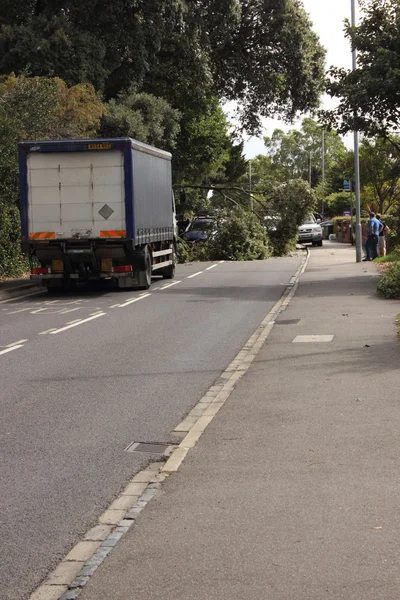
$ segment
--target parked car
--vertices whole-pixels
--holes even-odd
[[[299,228],[299,232],[298,239],[299,243],[312,243],[313,246],[323,246],[322,232],[322,228],[320,222],[319,224],[312,214]]]
[[[190,222],[182,236],[183,239],[188,242],[203,242],[207,240],[211,237],[216,234],[216,223],[214,218],[210,217],[196,217]]]

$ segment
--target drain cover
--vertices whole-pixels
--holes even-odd
[[[140,442],[132,442],[124,451],[131,452],[137,452],[158,453],[164,453],[171,444],[152,443]]]
[[[276,321],[276,325],[291,325],[298,324],[300,321],[300,319],[287,319],[289,320],[284,320]]]
[[[97,212],[106,220],[108,220],[110,216],[114,213],[114,211],[111,207],[106,204]]]

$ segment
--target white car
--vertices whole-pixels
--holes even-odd
[[[323,246],[322,229],[321,225],[317,221],[314,216],[310,216],[299,228],[299,232],[298,239],[299,243],[312,243],[313,246]]]

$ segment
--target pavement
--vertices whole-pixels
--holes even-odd
[[[400,350],[395,322],[400,303],[381,299],[376,295],[377,271],[372,263],[355,264],[354,248],[328,242],[322,249],[312,249],[309,264],[287,309],[280,313],[263,346],[225,403],[181,464],[180,468],[152,492],[154,496],[82,590],[79,600],[135,600],[142,597],[154,600],[340,600],[398,600],[400,596],[399,441],[400,421]]]
[[[38,284],[31,280],[27,277],[18,278],[6,280],[0,280],[0,301],[25,295],[29,293],[33,293],[42,289]]]

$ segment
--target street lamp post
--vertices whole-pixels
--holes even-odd
[[[324,212],[325,189],[325,132],[323,128],[322,133],[322,199],[321,212],[323,218]]]
[[[355,183],[356,217],[356,262],[361,262],[362,258],[362,239],[361,216],[360,187],[359,149],[359,133],[356,129],[354,132],[354,150],[355,172]],[[356,27],[356,0],[351,0],[351,23],[352,27]],[[353,47],[352,54],[352,68],[354,72],[357,67],[357,56],[356,49]]]

